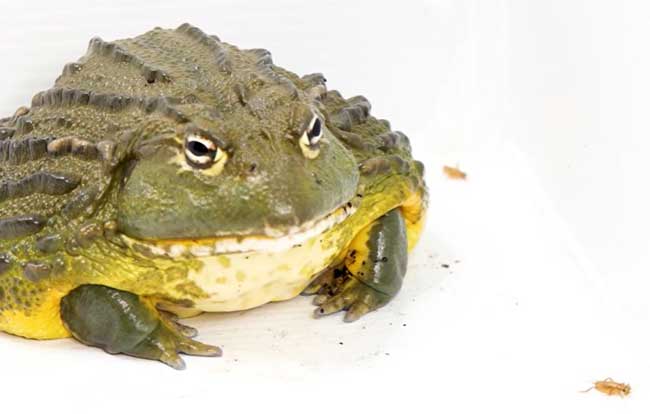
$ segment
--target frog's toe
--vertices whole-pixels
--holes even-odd
[[[174,322],[174,326],[178,331],[180,333],[184,336],[188,338],[193,338],[197,336],[198,335],[198,331],[197,329],[190,326],[185,325],[178,322]]]
[[[313,305],[318,306],[322,305],[323,304],[328,301],[331,297],[330,295],[326,294],[319,294],[315,296],[312,302]]]
[[[188,338],[194,338],[199,334],[197,329],[179,322],[178,316],[170,312],[159,310],[160,315],[163,320],[173,327],[173,329],[182,335]]]
[[[353,277],[349,277],[334,294],[330,296],[323,294],[316,296],[314,303],[318,306],[314,312],[315,317],[319,317],[345,310],[347,311],[344,320],[347,322],[355,321],[365,314],[382,306],[389,302],[390,297],[366,285]]]
[[[338,312],[345,308],[346,304],[345,299],[341,296],[336,296],[328,299],[323,302],[314,312],[314,316],[318,317]]]
[[[357,320],[368,312],[372,311],[371,307],[365,303],[361,302],[356,302],[348,309],[345,315],[344,320],[346,322],[353,322]]]
[[[149,334],[147,338],[143,341],[135,348],[125,353],[135,356],[151,359],[158,360],[176,369],[184,369],[185,365],[179,354],[199,356],[221,356],[222,352],[220,348],[215,346],[204,344],[190,338],[190,336],[195,336],[196,329],[181,324],[177,322],[161,318],[161,322],[156,329]]]
[[[222,356],[222,351],[219,347],[202,343],[191,339],[186,339],[178,344],[178,348],[179,352],[189,355],[200,356]]]
[[[332,277],[332,270],[328,269],[316,277],[300,294],[305,296],[317,294],[326,286],[331,283]]]
[[[361,317],[370,312],[386,305],[392,298],[388,295],[378,291],[369,286],[359,283],[352,293],[354,295],[354,299],[352,303],[347,309],[344,319],[345,322],[352,322],[357,320]]]
[[[184,341],[182,340],[170,343],[158,342],[154,340],[152,349],[144,350],[149,352],[149,355],[152,355],[151,359],[157,359],[175,369],[181,370],[185,368],[184,360],[180,357],[180,353],[198,356],[221,356],[222,352],[218,347],[208,345],[191,340]]]
[[[178,354],[171,352],[165,352],[160,356],[160,361],[169,366],[177,370],[183,370],[187,367],[184,361]]]

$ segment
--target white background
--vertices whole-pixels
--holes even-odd
[[[223,346],[223,359],[186,358],[188,369],[178,373],[158,363],[108,355],[70,340],[36,342],[0,334],[0,392],[3,412],[9,407],[109,411],[196,409],[212,412],[261,409],[267,412],[374,412],[382,409],[415,412],[560,412],[621,413],[650,411],[650,358],[649,321],[650,229],[648,188],[650,144],[648,123],[650,10],[645,1],[502,1],[457,0],[381,2],[321,1],[93,1],[3,1],[0,10],[0,114],[6,116],[51,85],[65,64],[82,56],[92,35],[109,40],[137,35],[156,26],[174,27],[186,21],[241,47],[265,47],[273,52],[275,63],[298,73],[324,72],[330,86],[349,96],[364,94],[373,104],[373,112],[410,136],[416,156],[426,164],[431,197],[428,223],[421,243],[411,256],[407,281],[399,297],[387,307],[354,324],[344,324],[339,315],[316,321],[310,318],[311,306],[305,297],[235,314],[201,316],[191,321],[206,342]],[[578,392],[609,376],[632,385],[632,395],[627,399]],[[449,181],[441,173],[442,164],[457,164],[470,175],[467,182]]]

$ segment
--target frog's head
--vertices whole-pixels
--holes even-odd
[[[325,116],[316,101],[313,91],[273,84],[249,92],[245,102],[217,108],[212,105],[194,103],[177,107],[190,120],[173,128],[157,128],[154,137],[141,138],[143,149],[130,165],[118,197],[118,226],[121,233],[133,239],[151,241],[180,255],[185,241],[201,242],[203,255],[236,251],[284,249],[316,235],[343,220],[353,211],[348,202],[354,198],[359,178],[357,165],[353,156],[328,129]]]

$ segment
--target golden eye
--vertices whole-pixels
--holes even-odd
[[[314,115],[307,128],[303,133],[299,141],[300,146],[305,156],[310,159],[314,159],[318,156],[320,147],[319,143],[323,135],[323,127],[321,119],[318,116]]]
[[[185,137],[185,156],[189,164],[194,167],[201,168],[208,168],[222,159],[226,154],[215,142],[210,139],[195,134],[191,134]]]

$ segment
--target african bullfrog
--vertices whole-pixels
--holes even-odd
[[[391,130],[389,122],[370,116],[370,104],[362,95],[346,99],[335,90],[328,90],[323,74],[297,75],[275,65],[266,49],[239,49],[186,23],[174,30],[157,28],[135,38],[109,42],[92,38],[87,54],[75,63],[67,64],[53,88],[35,95],[29,108],[23,107],[0,122],[0,331],[28,338],[43,339],[73,337],[83,343],[117,353],[161,361],[177,369],[185,366],[179,354],[221,355],[221,349],[195,341],[196,330],[178,320],[204,312],[225,312],[247,309],[305,294],[315,294],[316,317],[345,310],[345,321],[352,321],[388,303],[399,291],[407,269],[407,252],[414,246],[423,227],[427,197],[422,164],[412,158],[409,140],[403,133]]]

